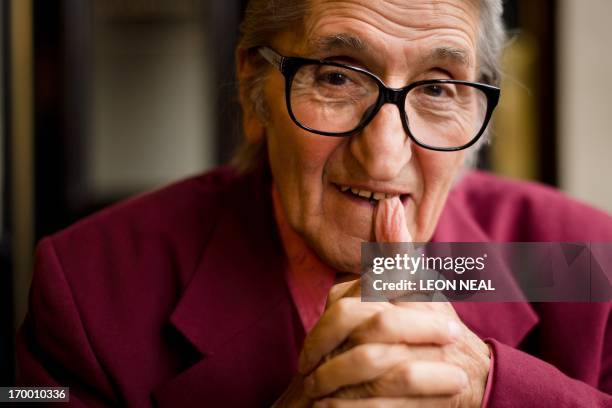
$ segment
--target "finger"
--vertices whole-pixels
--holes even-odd
[[[430,291],[422,290],[417,290],[413,291],[405,291],[398,296],[388,301],[399,306],[402,306],[407,303],[433,303],[440,304],[449,303],[449,300],[447,296],[445,296],[443,292],[435,290]]]
[[[455,398],[449,397],[440,397],[436,398],[376,398],[359,400],[351,399],[347,399],[331,398],[320,400],[314,403],[313,408],[401,408],[447,408],[456,406]]]
[[[301,408],[306,408],[311,407],[313,401],[306,396],[303,391],[303,377],[298,374],[293,377],[291,382],[284,392],[276,401],[272,406],[272,408],[290,407]]]
[[[372,316],[385,309],[393,306],[383,302],[362,303],[359,298],[348,298],[342,298],[337,301],[325,312],[305,339],[299,362],[299,371],[303,374],[307,374],[318,364],[322,357],[326,355],[343,343],[351,332],[359,325]]]
[[[326,305],[327,310],[330,306],[341,298],[346,297],[356,297],[360,295],[360,283],[359,279],[354,279],[356,280],[352,280],[336,284],[331,288],[327,298]]]
[[[365,301],[386,301],[403,308],[411,308],[416,304],[426,304],[428,303],[441,304],[444,309],[446,304],[450,304],[448,298],[441,292],[433,289],[429,290],[417,286],[418,281],[434,280],[438,280],[438,277],[431,279],[432,271],[426,270],[420,270],[409,275],[399,275],[383,280],[382,282],[388,281],[393,282],[400,279],[409,281],[417,287],[408,289],[393,289],[383,288],[382,294],[377,296],[372,294],[372,288],[376,286],[380,282],[380,276],[366,272],[360,278],[362,285],[359,286],[365,288],[366,292],[366,296],[362,298]],[[435,274],[440,275],[436,271]],[[359,292],[356,296],[360,296]],[[455,310],[449,307],[449,309]]]
[[[410,345],[402,344],[400,345],[406,348],[411,360],[443,361],[446,361],[446,357],[448,353],[445,348],[435,345]],[[341,346],[335,349],[324,357],[323,362],[326,362],[335,357],[355,347],[355,345],[347,341],[345,341]]]
[[[445,396],[451,396],[461,393],[468,385],[468,378],[466,373],[459,367],[448,363],[427,361],[412,361],[414,362],[396,364],[393,368],[378,378],[369,383],[346,387],[333,394],[334,397],[347,398],[388,397],[410,397],[418,396],[422,397]]]
[[[368,382],[380,376],[390,369],[400,361],[410,359],[410,352],[405,345],[363,344],[355,347],[330,359],[322,364],[310,375],[304,381],[305,393],[313,398],[321,397],[329,394],[344,386]]]
[[[416,302],[410,301],[406,302],[399,300],[390,300],[390,303],[404,309],[425,310],[433,311],[439,313],[456,318],[457,314],[451,302],[445,301],[428,301],[422,302],[414,301]]]
[[[412,242],[412,237],[407,227],[407,223],[404,208],[399,197],[394,197],[378,201],[376,209],[374,230],[375,236],[377,242]]]
[[[444,315],[434,312],[423,310],[406,309],[394,307],[377,313],[353,330],[349,337],[349,342],[353,344],[361,344],[374,342],[383,343],[436,344],[444,345],[452,342],[461,337],[463,329],[460,324]]]

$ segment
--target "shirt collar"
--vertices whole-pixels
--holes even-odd
[[[318,257],[302,238],[289,225],[277,190],[272,183],[272,199],[275,219],[281,240],[286,256],[286,264],[285,271],[287,283],[295,306],[297,310],[306,333],[310,331],[322,314],[325,308],[327,295],[334,283],[336,271],[322,261]]]

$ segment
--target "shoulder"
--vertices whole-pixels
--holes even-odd
[[[254,183],[254,177],[239,176],[227,168],[221,168],[124,201],[89,217],[45,239],[39,244],[29,297],[29,312],[22,330],[21,353],[22,378],[35,384],[47,361],[52,361],[63,372],[73,373],[80,383],[102,390],[109,401],[115,397],[112,382],[131,384],[128,392],[146,402],[152,388],[173,372],[189,354],[175,355],[167,346],[178,340],[166,326],[173,310],[196,270],[228,202],[234,202],[237,192]],[[38,360],[33,362],[28,346],[35,343]]]
[[[471,171],[465,175],[456,187],[456,191],[472,216],[493,240],[534,241],[598,241],[612,240],[612,217],[605,212],[580,202],[553,188],[539,183],[515,180],[480,171]]]
[[[175,272],[173,278],[184,284],[188,280],[201,252],[227,197],[239,179],[230,168],[220,168],[135,197],[119,203],[86,218],[46,239],[43,244],[52,246],[66,277],[70,281],[107,280],[108,284],[142,279],[145,273],[148,281],[167,280],[168,271]]]

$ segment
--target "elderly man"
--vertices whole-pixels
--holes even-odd
[[[360,244],[369,241],[612,241],[612,221],[609,216],[572,201],[551,190],[465,170],[487,126],[498,99],[496,59],[502,42],[501,0],[276,1],[252,0],[247,8],[237,58],[245,141],[232,167],[219,169],[113,207],[49,238],[39,245],[29,312],[18,341],[22,384],[69,385],[73,405],[186,406],[376,406],[437,407],[612,406],[612,328],[609,304],[366,303],[357,298]]]

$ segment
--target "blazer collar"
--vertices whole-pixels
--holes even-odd
[[[270,396],[279,395],[294,371],[304,334],[295,328],[302,326],[293,308],[284,274],[285,262],[274,222],[270,197],[270,187],[260,171],[246,176],[238,177],[226,190],[219,193],[220,209],[210,217],[217,217],[214,228],[202,254],[200,261],[170,318],[170,323],[201,353],[201,360],[168,382],[157,387],[153,394],[159,405],[190,406],[190,400],[225,403],[233,401],[240,405],[251,400],[262,400],[268,391]],[[227,376],[235,376],[236,387],[231,390],[224,388],[229,384]],[[266,371],[254,376],[254,370],[262,367],[262,360],[270,366]],[[180,396],[186,388],[191,396]],[[183,398],[177,403],[177,395]]]
[[[529,303],[525,302],[498,302],[494,303],[462,302],[454,302],[453,306],[464,323],[483,338],[495,338],[504,343],[514,347],[520,344],[527,334],[539,321],[538,316]],[[478,223],[476,218],[470,210],[470,204],[461,181],[450,193],[444,210],[432,239],[433,242],[491,242],[491,238]],[[498,282],[511,286],[517,286],[506,265],[502,265],[495,272],[501,274],[495,277]]]
[[[282,252],[274,229],[269,226],[274,225],[269,213],[263,210],[258,199],[253,197],[245,204],[245,197],[239,193],[231,192],[216,223],[213,234],[202,255],[200,263],[170,319],[171,323],[180,331],[204,354],[211,352],[222,346],[225,340],[244,328],[251,325],[283,298],[287,296],[283,273],[283,259],[277,255]]]

